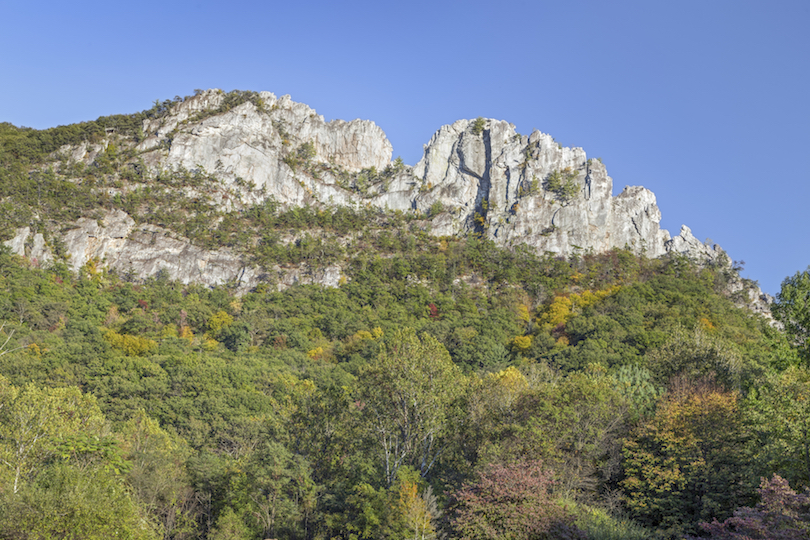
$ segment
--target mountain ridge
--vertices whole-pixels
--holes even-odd
[[[682,254],[702,264],[730,266],[730,259],[718,245],[699,242],[685,225],[674,238],[660,226],[661,215],[654,193],[641,186],[628,186],[614,198],[613,181],[601,161],[588,158],[583,148],[564,148],[549,135],[537,131],[523,136],[507,121],[490,119],[460,120],[438,129],[424,147],[423,157],[414,167],[392,159],[393,149],[384,132],[370,120],[327,121],[309,106],[269,92],[223,92],[214,88],[177,101],[158,102],[131,136],[108,127],[98,140],[65,145],[51,156],[68,181],[83,185],[87,180],[71,177],[71,171],[91,172],[102,179],[93,189],[111,202],[103,209],[69,223],[67,231],[43,235],[23,226],[15,229],[14,237],[6,242],[13,252],[43,261],[54,260],[54,243],[62,243],[74,272],[94,258],[121,272],[132,272],[142,279],[164,270],[175,280],[213,285],[236,281],[241,288],[254,287],[268,275],[265,269],[250,264],[243,253],[224,247],[204,249],[149,216],[150,209],[119,204],[140,190],[174,190],[173,195],[193,201],[204,200],[219,212],[239,212],[270,201],[284,209],[309,206],[318,208],[339,207],[418,214],[423,232],[436,237],[476,234],[508,249],[524,244],[538,253],[567,257],[580,253],[625,248],[654,258],[669,253]],[[335,265],[311,281],[335,287],[341,272]],[[748,294],[751,301],[767,300],[757,288]],[[221,216],[203,226],[220,227]],[[148,222],[136,228],[136,220]]]

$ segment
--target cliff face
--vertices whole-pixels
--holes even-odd
[[[629,247],[655,258],[668,251],[669,234],[659,228],[660,214],[653,193],[642,187],[628,187],[616,197],[612,197],[612,181],[601,162],[588,159],[582,148],[563,148],[550,136],[536,131],[529,136],[521,136],[507,122],[490,120],[474,122],[462,120],[440,129],[427,146],[423,157],[413,171],[429,189],[415,198],[416,208],[425,209],[438,202],[450,210],[451,219],[443,217],[436,220],[442,234],[458,234],[478,227],[498,244],[509,245],[525,243],[539,250],[568,255],[578,249],[604,251],[616,247]]]
[[[327,122],[308,106],[291,101],[288,95],[278,98],[268,92],[260,93],[261,109],[249,101],[229,111],[197,121],[188,121],[195,114],[217,106],[222,94],[209,91],[178,105],[167,118],[145,122],[144,132],[150,135],[137,146],[142,151],[159,148],[161,143],[171,137],[170,150],[148,153],[147,163],[155,170],[184,168],[190,170],[201,168],[230,184],[240,179],[263,190],[262,198],[271,196],[286,205],[302,205],[309,202],[309,189],[317,189],[316,199],[327,201],[331,198],[335,204],[347,204],[352,200],[332,182],[307,182],[304,174],[297,173],[294,166],[299,154],[302,145],[309,144],[317,162],[327,162],[337,170],[353,172],[372,167],[383,168],[391,161],[392,147],[381,129],[372,122],[356,120],[351,122],[339,120]]]
[[[223,110],[224,93],[212,89],[174,105],[163,117],[143,121],[143,137],[139,141],[125,140],[115,142],[136,152],[138,162],[155,178],[162,171],[201,171],[217,180],[223,189],[213,190],[224,210],[245,208],[271,197],[283,207],[337,205],[420,212],[429,217],[428,231],[437,236],[479,233],[506,247],[524,243],[539,251],[567,256],[582,250],[602,251],[627,247],[654,257],[675,251],[707,263],[727,259],[720,249],[697,241],[686,226],[673,238],[659,226],[661,216],[653,193],[642,187],[627,187],[614,198],[612,181],[601,161],[589,159],[581,148],[562,148],[551,136],[536,131],[529,136],[518,134],[510,123],[491,119],[463,120],[441,127],[426,144],[422,158],[413,168],[391,160],[393,150],[383,131],[371,121],[326,121],[308,106],[265,92],[228,110]],[[249,267],[240,254],[226,250],[203,250],[157,226],[136,226],[132,217],[117,209],[97,220],[81,219],[60,236],[74,270],[94,257],[119,271],[146,277],[164,269],[174,279],[210,284],[233,282],[250,288],[269,270]],[[13,251],[46,261],[54,257],[41,236],[21,228],[8,244]],[[83,145],[62,149],[71,161],[92,164],[105,145]],[[341,271],[333,268],[308,280],[336,285]],[[282,272],[282,283],[297,280]]]
[[[218,106],[219,94],[210,91],[177,106],[167,118],[145,124],[144,131],[150,134],[138,147],[142,151],[156,148],[173,132],[169,151],[152,151],[147,162],[153,169],[204,168],[230,184],[241,180],[264,191],[258,198],[271,196],[285,207],[313,204],[373,206],[395,210],[443,210],[432,218],[434,235],[457,235],[479,230],[501,245],[527,244],[539,250],[569,255],[576,249],[603,251],[616,247],[630,247],[656,257],[673,250],[711,259],[717,255],[713,247],[698,243],[687,229],[681,232],[687,236],[674,239],[659,227],[661,216],[653,193],[643,187],[628,187],[614,198],[612,181],[601,162],[589,159],[581,148],[562,148],[551,136],[536,131],[529,136],[519,135],[510,123],[495,120],[461,121],[440,128],[425,147],[423,158],[413,167],[401,166],[382,180],[378,174],[391,165],[392,147],[380,128],[370,121],[327,122],[308,106],[263,91],[261,110],[251,101],[223,114],[184,124],[196,113]],[[564,197],[549,187],[549,176],[566,170],[569,193]],[[372,170],[366,185],[353,188],[341,182],[341,176],[365,170]],[[303,145],[311,145],[311,158],[300,157]],[[254,202],[257,197],[244,194],[244,203]]]

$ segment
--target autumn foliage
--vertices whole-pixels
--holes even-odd
[[[810,538],[810,497],[807,493],[799,495],[789,487],[788,481],[775,474],[770,480],[764,478],[758,491],[762,501],[754,507],[744,507],[735,511],[733,516],[720,523],[716,519],[709,523],[702,523],[701,528],[716,540],[805,540]]]
[[[543,469],[542,462],[534,459],[511,464],[491,464],[480,473],[476,482],[464,485],[455,495],[455,513],[451,523],[459,539],[466,540],[498,539],[502,540],[533,539],[584,539],[585,535],[574,525],[568,512],[551,499],[549,491],[553,483],[551,472]]]
[[[723,390],[708,379],[700,380],[676,378],[671,383],[653,418],[639,426],[624,444],[624,465],[626,476],[622,483],[626,494],[626,504],[643,523],[671,535],[681,535],[692,530],[694,521],[707,520],[715,516],[728,516],[750,490],[749,478],[739,464],[743,462],[744,440],[737,394]]]

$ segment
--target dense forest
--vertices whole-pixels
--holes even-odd
[[[0,537],[14,539],[84,538],[205,539],[555,539],[810,538],[810,352],[808,348],[810,272],[787,278],[773,308],[776,323],[737,306],[727,286],[739,270],[728,263],[704,268],[679,255],[650,259],[625,249],[564,259],[520,248],[507,251],[478,236],[435,238],[423,231],[417,215],[341,208],[282,209],[271,202],[225,212],[199,199],[185,200],[171,187],[217,180],[181,171],[149,179],[125,145],[112,145],[88,168],[53,156],[62,145],[106,137],[111,122],[122,136],[137,138],[141,120],[164,112],[170,102],[141,113],[41,131],[0,124],[0,223],[7,238],[17,225],[42,230],[103,208],[118,207],[145,221],[171,227],[200,245],[242,247],[258,262],[321,266],[339,261],[345,270],[339,288],[301,285],[281,290],[271,279],[247,293],[173,282],[164,273],[147,279],[112,273],[93,260],[74,275],[62,259],[45,266],[0,248]],[[143,185],[116,200],[103,198],[98,189],[120,181]]]

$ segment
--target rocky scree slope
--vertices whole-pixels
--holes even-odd
[[[413,167],[392,160],[392,147],[382,130],[371,121],[327,121],[306,105],[264,91],[232,108],[222,109],[228,95],[219,90],[208,90],[173,104],[159,117],[144,120],[141,137],[133,138],[110,133],[101,143],[62,147],[59,158],[90,167],[113,146],[128,151],[129,163],[146,180],[179,170],[212,179],[216,184],[183,188],[186,197],[195,197],[203,190],[225,211],[247,208],[271,198],[283,208],[341,206],[417,212],[425,216],[424,228],[434,236],[480,234],[505,247],[527,244],[537,251],[567,256],[585,250],[602,251],[628,247],[653,258],[671,252],[684,254],[702,264],[728,264],[728,258],[718,246],[700,243],[685,225],[675,238],[659,226],[661,217],[654,194],[646,188],[630,185],[614,198],[612,180],[600,160],[589,159],[582,148],[563,148],[551,136],[537,131],[528,136],[519,134],[511,123],[490,119],[462,120],[441,127],[425,146],[423,158]],[[227,249],[205,250],[155,225],[137,226],[134,219],[118,208],[96,219],[82,218],[58,237],[74,271],[94,258],[119,271],[146,277],[165,270],[172,279],[213,285],[231,281],[243,289],[255,286],[266,275],[263,269],[248,266],[243,255]],[[45,262],[54,258],[46,239],[22,227],[8,243],[13,251]],[[280,273],[280,286],[309,281],[335,287],[341,275],[339,266],[313,272],[300,269]],[[104,194],[113,198],[133,188],[119,181]],[[753,290],[746,295],[756,302],[760,293]]]

